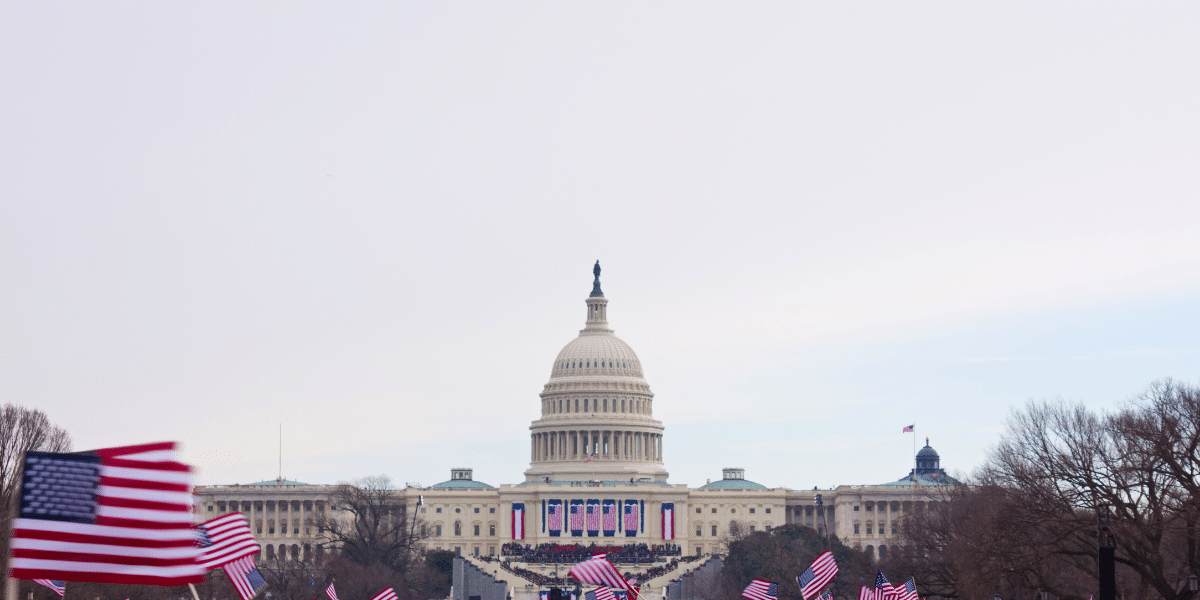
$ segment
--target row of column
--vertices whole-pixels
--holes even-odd
[[[248,520],[251,531],[258,535],[266,536],[271,535],[269,531],[270,521],[275,521],[277,537],[294,537],[299,534],[293,533],[294,517],[299,519],[300,527],[302,532],[307,520],[312,519],[312,513],[316,512],[316,505],[311,509],[306,508],[305,501],[299,501],[299,509],[280,510],[280,506],[286,506],[291,509],[291,501],[276,501],[275,506],[274,517],[270,518],[266,516],[267,501],[229,501],[223,513],[234,512],[238,510],[237,505],[245,505],[241,511]],[[263,534],[257,534],[259,524],[263,525]],[[255,510],[255,504],[263,504],[262,510]],[[286,524],[286,529],[282,526]]]
[[[568,460],[585,460],[588,456],[595,455],[595,460],[625,460],[662,462],[662,434],[609,430],[576,430],[532,434],[531,461]]]

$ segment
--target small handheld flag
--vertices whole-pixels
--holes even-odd
[[[778,584],[760,579],[754,579],[745,589],[741,596],[749,600],[777,600],[778,588]]]
[[[598,554],[571,567],[569,574],[579,581],[585,583],[623,589],[632,592],[633,588],[607,559],[604,554]]]
[[[62,598],[65,594],[65,581],[42,579],[34,579],[33,581],[50,589],[56,593]]]
[[[823,588],[837,575],[838,569],[831,551],[826,551],[817,557],[811,565],[801,574],[797,578],[803,597],[807,600],[811,600],[818,595]]]
[[[243,600],[251,600],[268,585],[265,579],[255,565],[252,555],[247,555],[227,563],[223,567],[227,577],[234,586]]]
[[[338,598],[334,586],[334,582],[331,582],[329,586],[327,587],[326,592],[327,596],[332,600],[338,600]]]
[[[399,600],[393,588],[392,587],[388,587],[372,598],[371,600]]]

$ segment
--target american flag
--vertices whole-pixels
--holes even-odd
[[[805,600],[811,600],[818,595],[838,573],[838,568],[831,551],[826,551],[819,556],[797,579],[802,594]]]
[[[918,600],[918,595],[916,589],[914,578],[910,578],[905,582],[901,588],[898,588],[899,596],[899,600]]]
[[[166,442],[72,454],[26,452],[18,513],[13,523],[11,576],[15,578],[168,586],[176,586],[203,581],[204,568],[197,562],[201,551],[196,542],[193,524],[191,467],[176,461],[176,443]]]
[[[392,587],[388,587],[372,598],[371,600],[399,600],[393,588]]]
[[[898,598],[898,593],[881,571],[877,571],[877,576],[875,584],[876,591],[876,600],[894,600]]]
[[[598,531],[600,528],[600,517],[599,513],[600,507],[598,504],[588,504],[586,507],[586,529],[589,531]]]
[[[902,433],[905,433],[914,432],[915,428],[915,424],[905,426],[902,431]]]
[[[585,600],[616,600],[612,590],[607,587],[599,587],[584,594]]]
[[[607,559],[604,554],[597,554],[591,558],[576,564],[569,570],[569,574],[580,582],[633,591],[633,588]]]
[[[65,581],[60,581],[45,579],[34,579],[33,581],[50,589],[56,593],[62,598],[65,594]]]
[[[582,531],[584,528],[584,517],[583,513],[584,505],[572,504],[570,507],[570,529],[574,531]]]
[[[616,531],[616,508],[615,504],[606,504],[602,506],[603,514],[602,529],[606,531]]]
[[[240,558],[261,552],[248,525],[248,521],[242,513],[234,512],[211,520],[196,526],[196,534],[202,551],[199,561],[205,570],[211,570]]]
[[[635,500],[627,500],[624,506],[624,521],[623,526],[626,532],[636,532],[638,528],[638,506]]]
[[[826,590],[820,594],[818,600],[833,600],[832,592]]]
[[[223,567],[227,577],[234,586],[243,600],[251,600],[268,584],[255,565],[253,555],[246,555],[227,563]]]
[[[561,503],[550,503],[547,507],[548,516],[547,517],[547,526],[550,531],[562,531],[562,507]]]
[[[754,579],[745,589],[741,596],[749,600],[777,600],[777,592],[778,584],[759,579]]]
[[[334,583],[332,581],[326,590],[326,595],[332,600],[338,600],[336,592],[334,587]]]
[[[869,588],[865,586],[861,586],[860,591],[859,600],[878,600],[877,595],[877,591],[873,588]]]

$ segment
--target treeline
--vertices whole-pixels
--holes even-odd
[[[1156,383],[1112,412],[1096,412],[1075,401],[1032,401],[1011,414],[1001,440],[969,484],[948,491],[942,509],[911,514],[903,524],[904,546],[896,545],[881,562],[883,571],[915,575],[922,597],[1036,599],[1042,591],[1059,600],[1085,600],[1097,594],[1097,550],[1102,536],[1115,547],[1117,595],[1121,600],[1190,600],[1196,596],[1189,586],[1200,573],[1200,541],[1197,526],[1200,513],[1200,389],[1168,380]]]

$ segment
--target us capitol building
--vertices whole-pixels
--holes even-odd
[[[684,555],[718,554],[731,534],[765,531],[786,524],[799,524],[830,533],[879,557],[897,540],[899,523],[908,512],[925,510],[953,480],[941,469],[939,455],[928,444],[917,453],[915,469],[897,481],[875,485],[843,485],[827,491],[769,488],[747,479],[742,468],[724,468],[722,478],[699,487],[669,483],[663,451],[664,424],[653,417],[654,398],[636,353],[608,327],[607,300],[601,289],[597,262],[593,288],[586,302],[586,327],[558,353],[541,394],[541,418],[531,423],[530,465],[521,483],[494,486],[475,480],[470,468],[452,468],[449,480],[427,487],[409,487],[397,491],[410,513],[417,513],[431,530],[426,548],[480,556],[497,555],[504,543],[616,546],[677,544]],[[238,510],[246,514],[263,549],[260,560],[293,559],[311,551],[315,517],[324,511],[332,486],[271,480],[249,485],[204,486],[196,489],[202,521]]]

